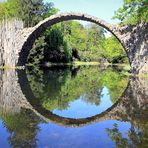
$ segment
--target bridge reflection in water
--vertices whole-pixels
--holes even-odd
[[[38,130],[36,130],[39,123],[45,123],[50,122],[64,127],[75,128],[81,127],[95,123],[97,123],[108,120],[128,121],[135,127],[139,126],[143,127],[147,127],[148,123],[148,82],[146,78],[142,77],[129,77],[128,85],[126,89],[120,97],[113,105],[106,110],[103,111],[99,114],[94,115],[90,117],[82,118],[76,118],[78,119],[73,118],[63,117],[59,115],[55,114],[51,111],[43,106],[41,102],[36,98],[35,94],[31,88],[30,82],[29,80],[31,76],[28,71],[18,70],[19,71],[11,70],[1,71],[0,72],[0,114],[4,124],[11,133],[16,132],[17,134],[10,140],[12,144],[14,139],[18,136],[17,141],[22,141],[19,143],[28,143],[28,147],[30,142],[36,143],[36,139],[34,138],[36,135]],[[72,74],[74,77],[77,70],[73,70]],[[19,128],[18,125],[16,122],[19,122],[19,120],[23,120],[19,124]],[[14,121],[14,117],[16,120]],[[111,129],[110,134],[111,136]]]

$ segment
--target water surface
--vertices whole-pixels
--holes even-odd
[[[124,72],[112,68],[102,69],[96,66],[81,66],[79,67],[51,67],[47,69],[30,69],[14,71],[15,70],[4,71],[0,71],[0,132],[0,147],[27,147],[37,147],[42,148],[46,147],[53,148],[51,147],[59,148],[80,147],[93,148],[104,147],[102,148],[115,147],[148,147],[148,79],[146,78],[130,77],[124,74]]]

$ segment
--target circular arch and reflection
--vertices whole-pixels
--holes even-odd
[[[38,37],[48,28],[56,24],[64,21],[75,20],[79,20],[86,21],[97,24],[98,25],[104,28],[111,33],[116,37],[123,47],[125,50],[125,48],[122,42],[122,39],[120,39],[120,35],[118,33],[118,28],[113,25],[110,24],[102,20],[97,18],[98,17],[91,16],[87,14],[75,13],[72,12],[70,13],[57,14],[45,19],[29,30],[29,35],[26,40],[23,44],[22,48],[19,54],[19,57],[17,65],[22,66],[24,66],[27,62],[27,58],[29,54],[30,49],[32,48],[33,44]],[[125,51],[128,58],[129,59],[126,49]]]
[[[82,20],[91,22],[103,27],[114,35],[119,41],[122,45],[121,39],[120,41],[120,36],[118,36],[116,28],[112,25],[109,24],[104,21],[86,14],[74,13],[66,13],[64,14],[58,14],[50,17],[41,22],[31,29],[30,35],[29,36],[24,44],[19,57],[18,65],[22,66],[26,64],[27,58],[29,54],[30,49],[31,49],[34,42],[41,34],[43,32],[49,27],[53,25],[63,21],[74,20]],[[46,121],[50,122],[54,122],[54,123],[66,126],[80,126],[93,123],[107,118],[108,113],[112,111],[118,105],[121,100],[120,99],[112,106],[105,111],[97,115],[95,115],[91,117],[75,119],[70,118],[62,117],[58,115],[54,114],[50,111],[42,107],[37,101],[29,85],[28,79],[27,78],[25,74],[24,77],[20,76],[19,79],[19,81],[21,85],[22,90],[32,107],[32,109],[35,113],[41,117]],[[24,85],[24,81],[25,81],[28,86],[26,86]]]
[[[53,113],[47,109],[42,106],[38,101],[34,95],[30,87],[26,73],[22,71],[18,71],[19,82],[23,93],[31,106],[31,110],[33,111],[40,117],[47,122],[53,122],[53,123],[67,127],[78,127],[94,123],[104,120],[117,119],[118,119],[117,117],[113,117],[109,114],[111,113],[113,114],[116,109],[116,108],[120,103],[122,100],[122,95],[120,99],[110,107],[106,110],[99,114],[91,116],[91,117],[75,119],[76,118],[72,118],[62,117]],[[124,94],[124,93],[126,90],[122,93]]]

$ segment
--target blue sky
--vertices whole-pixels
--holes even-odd
[[[59,12],[77,12],[86,13],[95,16],[104,20],[108,22],[109,23],[115,24],[119,21],[116,20],[113,20],[111,19],[114,14],[114,11],[118,9],[118,8],[122,6],[122,4],[123,0],[49,0],[45,0],[45,2],[53,2],[56,8],[57,8],[61,11]]]

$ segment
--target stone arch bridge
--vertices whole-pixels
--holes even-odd
[[[30,28],[23,28],[23,25],[18,25],[18,21],[12,22],[11,21],[12,26],[8,25],[7,25],[6,29],[2,23],[1,25],[1,32],[0,49],[0,65],[13,66],[23,66],[26,64],[28,53],[29,55],[29,50],[31,49],[34,42],[40,35],[43,32],[49,27],[55,24],[63,21],[74,20],[82,20],[92,22],[103,27],[112,33],[119,41],[123,46],[128,56],[131,67],[131,71],[136,74],[141,73],[147,73],[148,71],[148,23],[143,23],[135,25],[128,25],[120,27],[121,26],[116,25],[112,25],[104,21],[92,16],[85,14],[75,13],[71,12],[71,13],[56,14],[40,22],[35,26]],[[4,28],[9,31],[5,34]],[[13,34],[12,32],[13,29]]]

